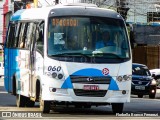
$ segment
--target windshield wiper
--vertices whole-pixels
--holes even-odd
[[[103,57],[106,56],[109,58],[114,58],[123,59],[125,58],[122,58],[116,54],[110,53],[109,53],[98,52],[93,54],[95,58],[97,56],[102,56],[103,54]]]
[[[64,57],[68,56],[81,56],[89,58],[91,57],[87,56],[91,54],[85,54],[77,52],[72,52],[74,53],[63,53],[50,55],[48,55],[53,57],[66,56]]]

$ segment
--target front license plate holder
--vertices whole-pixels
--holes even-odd
[[[83,88],[83,90],[95,91],[99,90],[99,86],[97,85],[84,85]]]

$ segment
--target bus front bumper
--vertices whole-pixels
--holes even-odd
[[[97,93],[96,92],[97,96],[93,93],[94,94],[90,94],[94,91],[90,91],[90,93],[88,93],[88,95],[86,94],[81,93],[77,95],[73,89],[56,89],[50,88],[49,92],[48,90],[43,90],[42,93],[42,99],[48,101],[58,101],[63,102],[61,101],[70,102],[89,102],[106,103],[123,103],[130,102],[130,91],[128,90],[117,90],[119,91],[113,90],[107,90],[105,95],[103,97],[103,95],[101,96],[102,93]]]

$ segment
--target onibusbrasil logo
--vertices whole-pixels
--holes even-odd
[[[42,113],[40,112],[21,112],[17,111],[13,112],[5,111],[6,112],[2,112],[1,115],[2,118],[41,118],[42,117]]]

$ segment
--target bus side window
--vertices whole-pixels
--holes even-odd
[[[19,38],[18,47],[21,48],[25,48],[25,41],[26,43],[27,33],[28,23],[23,23],[21,27],[20,35]]]
[[[33,25],[33,23],[28,23],[28,25],[26,35],[25,44],[25,48],[29,49],[30,45],[31,41],[30,43],[32,37]]]
[[[22,48],[24,40],[23,42],[23,35],[25,24],[23,22],[20,29],[20,32],[18,40],[18,47],[21,48]]]
[[[21,47],[27,48],[26,44],[27,40],[27,36],[29,25],[29,23],[26,23],[25,25],[23,37],[23,46]]]
[[[37,44],[37,48],[42,54],[43,52],[44,47],[43,49],[44,46],[44,21],[40,23],[39,28],[38,35]]]
[[[14,42],[15,40],[13,47],[18,47],[19,35],[20,35],[21,27],[22,23],[18,22],[20,23],[17,23],[16,32],[15,33],[15,37]]]
[[[30,40],[29,44],[31,44],[29,46],[31,51],[34,51],[35,47],[35,42],[36,30],[36,26],[37,28],[36,23],[32,23],[32,28],[30,32]]]
[[[15,39],[14,41],[15,37],[16,29],[17,24],[15,23],[10,23],[9,30],[8,28],[8,33],[6,41],[6,47],[11,48],[9,47],[14,47],[14,43]]]

